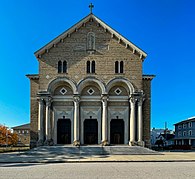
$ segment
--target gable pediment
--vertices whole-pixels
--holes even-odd
[[[103,28],[105,32],[109,32],[111,34],[111,38],[115,38],[118,42],[119,43],[124,45],[124,48],[128,49],[134,54],[138,56],[139,56],[139,58],[143,60],[146,58],[147,54],[142,50],[127,39],[120,34],[105,23],[93,14],[90,14],[80,21],[64,32],[54,39],[37,51],[36,50],[35,55],[37,58],[41,58],[41,57],[44,53],[48,53],[51,48],[55,48],[57,44],[62,43],[63,43],[66,38],[71,37],[72,34],[78,31],[81,27],[85,27],[88,22],[93,21],[97,23],[97,25]],[[84,47],[78,44],[78,46],[74,48],[76,48],[76,50],[84,50]],[[101,48],[107,48],[102,46]]]

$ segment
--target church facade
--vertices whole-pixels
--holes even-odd
[[[91,145],[95,144],[108,145],[119,145],[117,144],[137,145],[149,147],[150,143],[150,124],[151,102],[151,81],[155,75],[143,75],[142,70],[142,66],[147,54],[106,24],[92,13],[90,14],[36,52],[35,55],[39,63],[39,74],[30,74],[26,76],[30,79],[30,105],[31,147],[41,145],[72,144],[76,146],[81,145]]]

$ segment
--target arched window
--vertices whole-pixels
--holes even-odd
[[[120,73],[123,73],[123,61],[121,61],[120,64]]]
[[[124,71],[124,62],[122,61],[118,62],[120,61],[115,61],[115,73],[123,73]]]
[[[92,69],[91,67],[92,71],[90,72],[95,73],[95,61],[92,61]]]
[[[119,64],[118,66],[119,62],[117,60],[115,63],[115,73],[119,73],[119,67],[118,69]]]
[[[87,35],[87,49],[90,50],[95,50],[95,33],[91,32],[90,31]]]
[[[90,73],[90,61],[87,61],[87,73]]]
[[[62,73],[62,62],[60,61],[58,61],[58,73]]]
[[[63,64],[63,73],[67,73],[67,61],[64,61]]]

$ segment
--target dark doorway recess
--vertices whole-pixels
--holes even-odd
[[[110,123],[110,143],[113,144],[124,144],[124,123],[123,119],[112,119]]]
[[[85,119],[84,124],[84,144],[98,144],[98,124],[97,119]]]
[[[57,143],[60,144],[71,144],[71,120],[69,119],[58,119],[57,126]]]

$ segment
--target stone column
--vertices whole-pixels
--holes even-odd
[[[44,123],[43,124],[44,120],[43,115],[44,101],[42,98],[38,98],[39,109],[38,114],[38,146],[43,145],[44,139],[44,133],[43,129]]]
[[[74,138],[73,145],[78,146],[80,145],[80,138],[79,131],[80,133],[79,128],[79,107],[80,97],[78,96],[74,96]]]
[[[135,103],[136,101],[134,97],[131,97],[130,100],[130,108],[131,106],[130,112],[131,110],[130,117],[130,138],[129,145],[132,146],[135,144]]]
[[[191,145],[191,139],[189,139],[189,145]]]
[[[144,146],[143,137],[143,122],[142,109],[143,99],[141,96],[138,100],[138,130],[137,128],[138,134],[138,143],[140,146]]]
[[[45,100],[46,102],[46,118],[45,122],[46,128],[45,134],[46,132],[46,139],[45,144],[48,145],[52,145],[51,132],[51,115],[50,117],[51,109],[50,111],[51,105],[51,98],[49,97]]]
[[[108,124],[107,117],[107,102],[108,98],[107,95],[103,95],[102,98],[102,145],[106,146],[107,144],[108,146],[108,127],[107,122]]]

